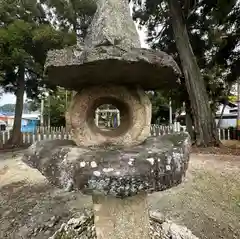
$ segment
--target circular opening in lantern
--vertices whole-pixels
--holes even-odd
[[[98,128],[106,131],[113,130],[119,127],[121,123],[121,116],[120,111],[115,105],[109,104],[102,104],[104,105],[100,105],[95,111],[95,123]]]
[[[127,132],[132,124],[132,118],[130,110],[127,104],[114,98],[110,97],[106,97],[104,98],[100,98],[96,100],[91,108],[88,113],[88,122],[87,122],[91,129],[100,134],[110,137],[117,137]]]

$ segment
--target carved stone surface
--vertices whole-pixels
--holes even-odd
[[[71,130],[72,139],[75,141],[78,146],[89,146],[106,144],[119,145],[127,145],[129,146],[141,143],[150,135],[151,117],[152,112],[151,109],[151,103],[147,95],[143,90],[137,88],[129,88],[122,86],[97,86],[95,87],[89,87],[82,90],[76,95],[71,103],[66,116],[66,124]],[[112,130],[102,130],[97,127],[94,121],[95,111],[99,106],[104,104],[111,104],[115,106],[120,110],[121,120],[120,126]]]
[[[91,24],[88,30],[88,33],[85,40],[85,46],[90,48],[108,44],[109,45],[116,45],[123,49],[136,48],[140,48],[140,43],[138,34],[136,28],[132,19],[130,15],[130,10],[128,4],[128,0],[122,0],[118,1],[114,0],[97,0],[97,10],[95,14]]]
[[[173,58],[165,53],[160,51],[141,49],[137,31],[133,21],[131,18],[128,4],[128,0],[97,0],[97,10],[89,29],[83,45],[78,45],[74,47],[70,47],[60,50],[49,51],[45,65],[46,73],[50,81],[55,84],[71,90],[79,90],[89,85],[110,84],[116,84],[129,85],[133,86],[137,85],[141,86],[144,90],[152,90],[170,85],[173,87],[178,83],[178,79],[181,74],[180,70]]]
[[[190,146],[190,139],[188,133],[181,133],[179,134],[167,135],[160,137],[149,137],[143,144],[129,148],[117,148],[112,147],[104,149],[103,147],[91,149],[92,148],[76,147],[73,142],[67,141],[44,141],[35,143],[24,156],[23,161],[29,165],[37,169],[52,183],[57,186],[64,188],[73,188],[81,190],[85,193],[90,193],[97,192],[104,195],[111,195],[122,198],[132,196],[144,191],[152,192],[153,191],[160,191],[172,187],[181,183],[188,166]]]
[[[46,72],[50,81],[55,84],[69,89],[76,90],[91,85],[102,85],[106,84],[127,85],[139,85],[145,90],[152,90],[164,87],[173,87],[179,84],[178,79],[181,74],[180,70],[178,66],[171,56],[161,51],[150,50],[146,49],[134,48],[126,51],[116,46],[98,46],[100,47],[83,49],[78,47],[72,47],[61,50],[51,51],[49,52],[45,67],[46,67]]]
[[[145,90],[152,90],[168,86],[174,87],[179,84],[178,79],[181,74],[181,71],[172,57],[163,52],[154,50],[141,49],[137,31],[129,12],[128,0],[97,0],[97,10],[94,17],[83,45],[78,45],[74,47],[70,47],[60,50],[49,51],[45,65],[46,73],[50,81],[55,84],[71,90],[79,90],[89,85],[112,84],[130,85],[132,86],[139,85]]]
[[[97,10],[83,45],[79,45],[60,50],[48,52],[45,68],[50,81],[55,84],[78,92],[74,97],[66,114],[66,126],[71,132],[73,141],[62,140],[44,141],[38,142],[31,146],[22,160],[28,165],[39,170],[52,184],[69,190],[76,189],[93,196],[95,223],[90,222],[85,216],[85,223],[75,227],[81,232],[72,230],[70,235],[64,235],[68,238],[84,238],[113,239],[150,238],[149,225],[149,219],[147,215],[147,193],[157,191],[165,190],[181,183],[188,166],[191,142],[188,133],[174,134],[150,138],[151,108],[151,103],[144,90],[152,90],[160,88],[173,88],[179,84],[180,70],[173,58],[164,52],[145,49],[140,49],[140,44],[135,26],[130,16],[128,5],[128,0],[97,0]],[[98,128],[94,122],[95,110],[103,104],[112,104],[121,112],[120,126],[113,130]],[[63,238],[61,234],[51,238]],[[75,225],[74,220],[69,225]],[[155,238],[154,233],[151,238]]]

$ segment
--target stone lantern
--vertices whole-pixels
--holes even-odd
[[[127,0],[98,0],[96,13],[86,36],[84,44],[49,52],[46,63],[46,73],[50,81],[57,85],[77,92],[72,101],[66,114],[66,122],[73,140],[63,140],[41,141],[31,146],[25,155],[23,161],[40,171],[50,182],[58,187],[77,190],[92,195],[93,201],[95,232],[86,238],[109,239],[150,239],[147,193],[165,190],[181,183],[188,166],[190,147],[190,139],[187,133],[172,134],[159,137],[150,137],[151,113],[151,103],[145,91],[155,90],[170,84],[172,88],[179,84],[178,79],[181,74],[179,68],[172,57],[163,52],[141,48],[136,28],[131,18]],[[103,130],[97,127],[94,118],[96,109],[102,104],[111,104],[117,107],[121,115],[121,121],[119,126],[112,130]]]

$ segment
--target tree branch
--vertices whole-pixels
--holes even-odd
[[[26,67],[26,70],[31,73],[35,74],[38,78],[42,79],[44,77],[42,75],[29,68]]]
[[[196,1],[192,9],[187,15],[187,19],[189,19],[201,4],[202,2],[202,0],[201,0],[198,2]]]

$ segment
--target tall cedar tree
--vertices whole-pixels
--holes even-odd
[[[28,97],[33,98],[38,96],[39,92],[39,86],[44,86],[46,82],[43,77],[43,69],[47,51],[52,49],[65,47],[63,46],[74,44],[76,40],[75,35],[70,33],[57,30],[51,25],[50,21],[51,21],[45,13],[43,6],[36,0],[24,0],[20,1],[8,0],[0,2],[0,71],[1,83],[6,90],[14,92],[16,96],[15,118],[12,133],[8,144],[11,146],[17,146],[21,144],[22,137],[21,132],[21,123],[23,107],[24,93],[25,91]]]
[[[213,0],[191,1],[166,1],[146,0],[144,7],[135,9],[135,18],[141,19],[140,24],[148,26],[148,38],[150,45],[154,48],[159,48],[173,55],[180,65],[184,74],[183,88],[187,88],[188,96],[183,94],[181,98],[185,101],[187,106],[191,105],[192,109],[190,113],[194,116],[195,128],[197,132],[197,144],[205,146],[218,144],[215,125],[210,106],[224,91],[223,82],[226,86],[231,82],[235,82],[239,75],[236,68],[239,60],[239,54],[237,54],[236,47],[239,43],[239,9],[239,5],[234,1],[217,1]],[[139,1],[135,1],[135,6],[139,6]],[[200,107],[197,105],[203,100]],[[159,30],[159,25],[164,26]],[[203,107],[201,105],[205,102]],[[221,57],[222,53],[224,57]]]

